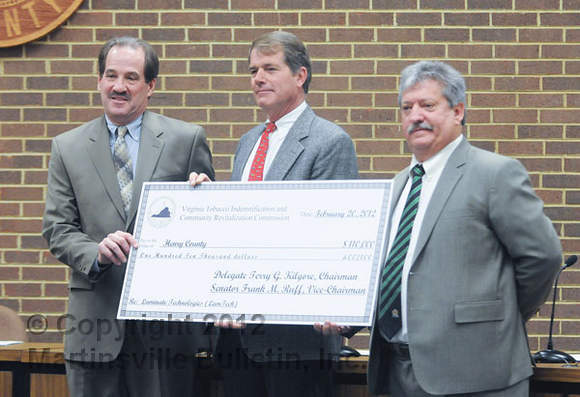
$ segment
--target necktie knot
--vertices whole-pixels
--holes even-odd
[[[118,127],[117,128],[117,135],[123,139],[128,131],[128,130],[126,126],[120,126]]]
[[[263,134],[266,135],[268,135],[272,133],[276,129],[276,125],[274,123],[270,122],[266,125],[266,128]]]
[[[418,164],[413,167],[412,172],[413,176],[417,177],[421,177],[424,176],[425,172],[424,168],[423,168],[422,164]]]

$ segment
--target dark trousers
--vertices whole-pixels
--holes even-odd
[[[159,349],[147,348],[138,332],[126,332],[122,349],[120,353],[115,360],[109,362],[65,361],[69,392],[71,397],[192,397],[194,393],[194,378],[195,360],[194,356],[186,357],[177,352],[179,360],[175,360],[173,352],[168,349]]]
[[[235,331],[228,330],[222,330],[215,354],[216,363],[222,372],[225,397],[334,397],[334,362],[326,360],[322,361],[317,360],[277,361],[256,362],[250,359],[241,345],[239,334]]]

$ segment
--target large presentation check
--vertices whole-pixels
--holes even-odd
[[[380,271],[386,248],[386,232],[391,195],[391,180],[353,181],[241,182],[204,183],[194,188],[185,183],[146,183],[143,187],[135,230],[139,246],[130,252],[118,314],[119,319],[153,319],[210,322],[221,319],[249,323],[288,324],[311,324],[328,320],[343,325],[371,325],[376,298]]]

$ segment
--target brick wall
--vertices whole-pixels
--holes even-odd
[[[87,0],[65,25],[41,40],[22,46],[0,50],[0,303],[16,309],[26,321],[37,312],[48,318],[48,332],[30,336],[35,340],[61,340],[57,320],[66,308],[68,270],[49,254],[40,235],[46,177],[51,138],[102,113],[96,86],[96,56],[101,44],[111,36],[125,34],[140,36],[154,44],[162,60],[159,84],[150,107],[155,111],[206,126],[220,181],[228,179],[238,137],[265,117],[254,105],[249,90],[246,55],[250,41],[261,33],[280,28],[296,33],[308,46],[314,62],[314,76],[308,100],[318,113],[342,125],[354,139],[363,178],[390,178],[409,161],[399,129],[396,101],[399,70],[420,58],[448,60],[466,76],[469,90],[467,136],[475,145],[520,159],[530,171],[533,183],[558,231],[567,255],[580,252],[580,67],[580,2],[576,0],[178,0]],[[555,344],[559,348],[580,353],[580,265],[564,272],[558,294]],[[545,346],[550,307],[546,304],[530,324],[530,339],[532,351]],[[354,337],[355,346],[366,347],[367,335]],[[41,319],[32,317],[31,326],[42,328]]]

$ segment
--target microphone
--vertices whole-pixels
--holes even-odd
[[[571,255],[566,260],[564,264],[560,269],[556,277],[554,286],[553,299],[550,322],[548,343],[546,350],[539,351],[533,355],[534,362],[545,363],[576,363],[576,360],[570,355],[564,352],[553,349],[553,328],[557,288],[559,277],[563,270],[573,265],[577,262],[578,258],[576,255]]]

